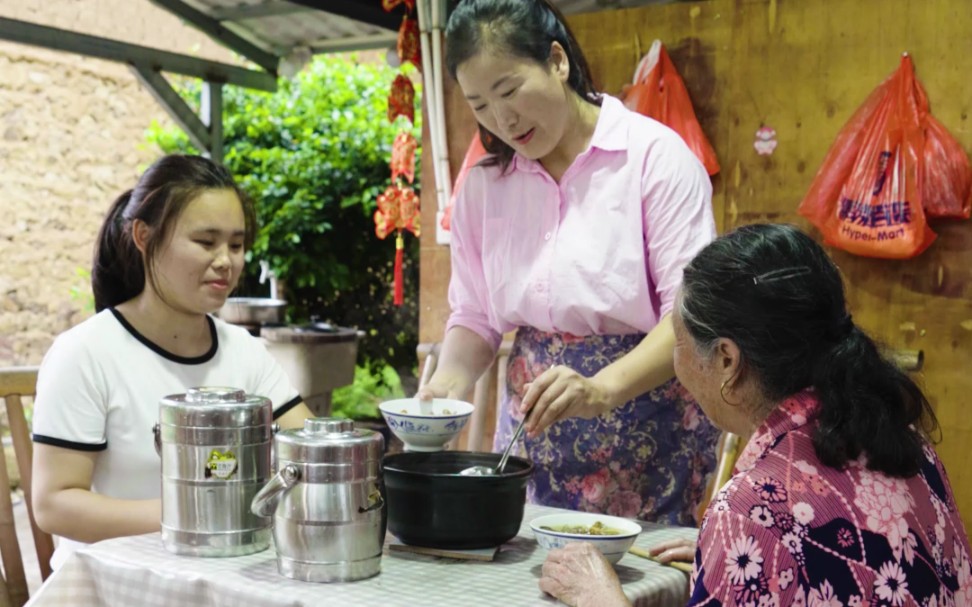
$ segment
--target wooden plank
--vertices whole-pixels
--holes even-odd
[[[52,571],[50,562],[55,548],[52,536],[38,528],[34,515],[32,497],[32,443],[21,398],[16,395],[8,395],[5,399],[6,403],[7,417],[20,476],[20,484],[23,492],[36,553],[41,574],[42,581],[47,579],[51,575]]]
[[[972,144],[968,120],[972,84],[960,59],[970,52],[967,5],[959,0],[828,0],[825,11],[815,2],[778,2],[773,26],[770,22],[771,0],[752,0],[736,3],[728,106],[731,131],[727,147],[716,149],[733,167],[727,187],[726,228],[760,221],[793,222],[820,237],[795,211],[840,128],[875,86],[892,73],[905,49],[913,56],[918,76],[928,91],[933,111],[968,150]],[[972,421],[964,412],[964,394],[972,392],[972,374],[968,374],[972,341],[972,238],[969,223],[935,223],[940,239],[918,259],[897,261],[867,259],[831,250],[846,279],[848,303],[857,323],[890,348],[925,350],[925,370],[918,376],[940,420],[943,441],[936,447],[948,471],[965,524],[972,525],[972,471],[967,446],[972,439]],[[758,156],[752,148],[755,131],[763,122],[777,130],[779,145],[772,157]]]
[[[9,367],[0,369],[0,398],[9,394],[26,395],[35,395],[38,367]]]
[[[25,604],[28,598],[28,590],[22,555],[16,532],[16,527],[10,489],[10,481],[8,475],[4,450],[0,448],[0,558],[2,558],[5,587],[8,596],[3,598],[7,599],[9,605],[19,607]]]

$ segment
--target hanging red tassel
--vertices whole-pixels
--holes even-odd
[[[403,261],[404,239],[401,231],[399,230],[396,236],[396,250],[394,266],[394,297],[393,301],[394,305],[399,306],[403,305],[404,301],[403,292]]]

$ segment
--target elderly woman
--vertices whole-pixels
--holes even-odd
[[[944,469],[926,436],[938,427],[928,402],[914,382],[881,356],[873,341],[853,323],[846,309],[841,274],[819,245],[792,226],[756,225],[739,229],[710,243],[687,267],[673,317],[676,338],[675,365],[677,376],[719,428],[750,438],[739,459],[735,476],[721,489],[705,515],[696,546],[674,543],[654,548],[662,560],[695,558],[689,605],[972,605],[972,568],[969,543]],[[590,544],[574,544],[549,554],[539,586],[545,591],[573,605],[627,605],[614,571]]]

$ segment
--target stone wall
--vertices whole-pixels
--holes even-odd
[[[169,125],[168,116],[123,64],[0,41],[0,366],[38,364],[55,336],[90,315],[90,285],[86,272],[90,268],[93,246],[103,216],[114,197],[132,186],[142,170],[161,153],[145,142],[145,130],[155,121]],[[234,56],[201,33],[144,0],[2,0],[1,16],[232,63]]]

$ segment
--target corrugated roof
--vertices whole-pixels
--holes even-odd
[[[217,21],[223,26],[265,50],[279,56],[286,56],[296,47],[305,46],[317,53],[349,51],[370,48],[385,48],[394,45],[395,30],[341,15],[354,5],[347,0],[340,3],[335,0],[299,0],[295,2],[280,0],[184,0],[182,1]],[[565,14],[572,14],[668,2],[674,0],[553,0]],[[371,3],[377,7],[380,0],[357,0],[362,4]],[[384,21],[395,24],[400,16]]]

